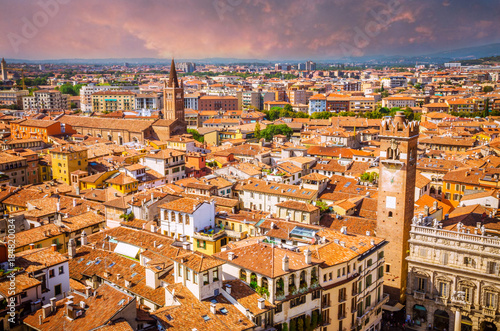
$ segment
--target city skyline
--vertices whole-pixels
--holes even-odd
[[[384,55],[418,55],[492,43],[500,40],[500,31],[495,16],[500,4],[484,0],[471,3],[463,1],[440,1],[425,3],[408,0],[376,1],[357,1],[356,5],[344,0],[300,2],[291,0],[285,4],[275,1],[249,1],[237,0],[165,2],[153,1],[142,2],[122,1],[109,1],[104,4],[96,1],[79,2],[64,0],[47,0],[32,2],[23,1],[4,2],[0,25],[4,33],[0,40],[3,57],[32,60],[71,58],[91,59],[96,58],[200,58],[225,57],[275,60],[284,59],[295,60],[310,59],[317,60]]]

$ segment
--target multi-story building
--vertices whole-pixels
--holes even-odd
[[[37,153],[31,150],[27,149],[18,149],[14,150],[9,150],[8,153],[25,158],[27,166],[26,171],[27,178],[28,180],[28,184],[36,184],[40,182],[39,173],[39,157]]]
[[[327,99],[325,95],[318,93],[310,98],[309,101],[309,107],[308,111],[309,115],[311,115],[316,112],[324,112],[328,109],[326,109]]]
[[[92,94],[92,110],[96,112],[112,112],[120,110],[127,111],[133,110],[135,107],[135,98],[136,94],[132,92],[128,91],[103,91]]]
[[[46,143],[48,143],[50,136],[65,135],[63,134],[75,133],[71,126],[57,121],[47,120],[25,119],[13,121],[10,123],[11,131],[11,135],[14,140],[39,139]]]
[[[151,93],[147,94],[136,94],[135,97],[135,109],[138,109],[143,110],[141,109],[157,110],[161,109],[161,99],[159,95],[155,93]]]
[[[193,93],[195,94],[186,94],[184,97],[184,107],[187,109],[198,110],[198,103],[199,97],[200,97],[198,93]]]
[[[397,112],[393,119],[382,121],[379,138],[380,142],[380,182],[378,196],[377,219],[376,234],[380,237],[386,239],[389,243],[385,250],[386,254],[385,278],[384,291],[390,294],[392,301],[405,302],[407,271],[407,263],[405,259],[408,253],[408,243],[410,226],[414,211],[414,201],[416,177],[417,143],[419,132],[419,126],[417,122],[410,122],[405,119],[404,112]]]
[[[112,89],[112,86],[106,85],[101,86],[100,84],[99,86],[93,85],[86,85],[81,87],[80,92],[80,104],[82,112],[87,113],[93,112],[92,111],[93,107],[92,106],[92,95],[95,93]]]
[[[68,109],[69,103],[69,95],[63,94],[59,91],[53,90],[41,90],[34,92],[33,96],[27,96],[23,97],[23,109],[26,110],[63,110]]]
[[[195,71],[196,69],[196,64],[192,62],[185,62],[181,63],[178,63],[177,66],[178,69],[186,73],[191,73]]]
[[[238,98],[231,96],[200,96],[198,104],[198,109],[203,111],[210,110],[221,110],[225,111],[232,110],[238,110]]]
[[[305,64],[305,70],[308,71],[315,71],[316,69],[316,63],[312,61],[307,61]]]
[[[55,179],[59,179],[70,185],[72,184],[71,173],[78,170],[86,172],[88,171],[87,148],[76,146],[64,146],[58,146],[50,150],[52,169],[52,177]]]
[[[26,158],[8,153],[3,151],[0,155],[0,172],[7,176],[8,176],[10,185],[14,186],[28,185],[27,162]]]
[[[252,107],[258,109],[260,109],[262,103],[261,100],[261,93],[256,91],[244,91],[246,92],[242,92],[242,106],[245,107]]]
[[[455,207],[459,205],[462,198],[468,190],[470,192],[494,189],[498,187],[500,174],[500,169],[496,168],[466,168],[464,169],[458,169],[450,171],[442,177],[442,186],[443,198],[447,200]]]
[[[165,176],[166,183],[173,183],[178,180],[182,179],[186,177],[185,172],[185,152],[172,149],[165,149],[161,150],[155,154],[148,154],[139,162],[143,165],[159,173],[163,176]]]
[[[469,226],[459,222],[443,229],[441,224],[427,218],[415,218],[411,227],[409,243],[408,270],[409,268],[406,307],[406,313],[423,326],[422,331],[428,324],[435,330],[497,330],[500,326],[499,317],[500,313],[499,308],[500,282],[499,269],[500,261],[498,257],[500,250],[500,241],[496,235],[492,237],[481,223]]]
[[[404,109],[407,107],[415,107],[416,103],[415,98],[411,97],[397,96],[393,96],[382,99],[382,106],[390,109],[396,107],[400,107],[398,108]]]
[[[388,77],[381,78],[381,82],[384,88],[393,88],[406,87],[407,85],[407,78],[403,76],[392,76]]]
[[[23,105],[23,97],[30,95],[28,90],[22,90],[12,89],[10,90],[1,90],[0,93],[0,106],[4,106],[17,105],[18,107],[22,107]]]

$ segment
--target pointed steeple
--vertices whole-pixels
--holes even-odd
[[[169,76],[168,86],[171,87],[178,88],[179,86],[179,84],[175,67],[175,63],[173,57],[172,59],[171,66]]]

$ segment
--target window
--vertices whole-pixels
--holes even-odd
[[[370,267],[372,264],[372,259],[369,259],[367,262],[367,267]]]
[[[472,288],[468,287],[462,287],[462,291],[464,292],[464,296],[465,302],[470,303],[471,303],[472,295]]]
[[[447,265],[448,263],[448,253],[443,252],[441,257],[441,261],[443,265]]]
[[[341,319],[345,317],[346,315],[346,305],[345,303],[341,303],[340,305],[339,303],[338,310],[338,318]],[[340,330],[342,330],[341,328]]]
[[[490,274],[498,274],[498,264],[496,262],[488,261],[487,264],[487,273]]]
[[[56,297],[57,296],[61,294],[62,292],[62,288],[61,284],[57,284],[59,285],[55,285],[54,289],[54,293]]]
[[[190,269],[186,269],[186,280],[190,281],[191,279],[191,271]]]
[[[278,313],[282,312],[283,311],[283,307],[282,304],[280,304],[276,305],[276,307],[275,312]]]
[[[340,271],[340,269],[338,269],[337,272],[337,277],[339,278],[341,276]]]
[[[55,273],[54,269],[50,269],[49,272],[49,278],[51,278],[55,277]]]
[[[370,274],[371,275],[367,275],[365,282],[366,282],[366,288],[370,286],[372,283],[372,275]]]
[[[59,269],[59,275],[64,274],[64,266],[60,266]]]
[[[384,275],[384,271],[383,266],[380,266],[378,269],[378,277],[379,279],[383,277]]]
[[[439,285],[439,296],[442,297],[447,297],[448,291],[448,283],[444,282],[440,282]]]
[[[339,290],[339,299],[337,299],[341,302],[346,300],[346,288],[342,288],[340,289]]]
[[[213,271],[213,281],[217,281],[219,280],[218,273],[218,269],[217,269]]]
[[[386,273],[390,273],[390,264],[386,264],[385,267],[385,271]]]
[[[470,257],[464,257],[464,265],[468,267],[475,267],[475,260],[474,260]]]
[[[205,285],[209,284],[209,282],[208,273],[204,273],[203,276],[203,284]]]
[[[371,295],[368,295],[366,298],[365,302],[365,306],[366,308],[371,306]]]
[[[446,183],[446,189],[449,190],[451,189],[451,184],[450,183]]]
[[[485,306],[488,308],[492,309],[496,309],[496,305],[497,297],[496,293],[490,292],[486,292],[485,297]]]
[[[460,185],[459,184],[455,184],[455,191],[459,191],[460,189]]]
[[[198,273],[197,273],[193,271],[193,282],[194,284],[198,284]]]
[[[425,292],[426,290],[426,280],[425,278],[417,277],[417,291],[421,292]]]
[[[182,274],[182,266],[180,263],[178,266],[178,276],[180,277]]]

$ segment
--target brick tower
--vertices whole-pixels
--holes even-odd
[[[417,145],[419,133],[419,127],[418,122],[408,122],[403,112],[397,112],[393,119],[387,117],[381,122],[380,139],[380,152],[378,205],[377,212],[377,226],[376,235],[387,240],[389,243],[385,251],[386,264],[385,268],[384,291],[390,295],[391,301],[397,301],[404,304],[408,271],[406,259],[409,247],[408,243],[410,227],[414,211],[414,202],[417,152]]]
[[[4,58],[3,57],[0,63],[1,75],[0,77],[2,81],[7,81],[7,66],[6,62]]]
[[[179,84],[175,67],[175,63],[173,59],[172,60],[168,83],[165,84],[163,92],[164,110],[164,118],[168,120],[177,120],[184,121],[184,91],[182,81],[180,86]]]

